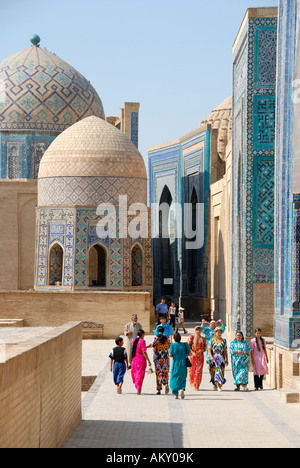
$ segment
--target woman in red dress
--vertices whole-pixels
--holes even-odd
[[[188,343],[190,348],[192,352],[192,356],[190,358],[192,365],[189,369],[189,376],[190,384],[195,390],[199,391],[200,386],[202,381],[203,370],[204,360],[204,354],[206,350],[206,339],[201,336],[202,329],[199,325],[195,329],[195,334],[190,336]]]

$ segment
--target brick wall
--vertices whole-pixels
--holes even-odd
[[[19,289],[24,290],[33,288],[34,284],[34,270],[35,232],[35,210],[37,202],[37,180],[0,180],[0,251],[1,265],[0,276],[0,290],[15,290]]]
[[[137,313],[139,321],[142,325],[146,333],[150,333],[150,322],[154,315],[154,310],[151,304],[151,295],[147,292],[79,292],[57,291],[50,292],[46,291],[17,291],[3,292],[0,292],[0,318],[16,318],[25,320],[25,326],[33,327],[46,326],[59,326],[70,321],[79,321],[77,322],[89,321],[104,324],[103,335],[103,339],[111,339],[123,333],[125,324],[129,322],[133,313]]]
[[[72,322],[51,330],[47,333],[24,343],[10,347],[7,351],[7,361],[0,364],[0,448],[57,448],[62,446],[81,419],[81,386],[82,336],[80,324]]]

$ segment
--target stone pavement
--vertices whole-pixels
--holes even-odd
[[[263,391],[255,392],[253,388],[253,375],[249,376],[249,392],[234,392],[234,385],[230,366],[226,371],[227,382],[222,393],[213,391],[206,366],[203,376],[203,382],[199,393],[194,390],[187,383],[186,400],[175,400],[172,394],[156,396],[155,374],[146,375],[142,395],[137,397],[129,371],[126,375],[122,395],[117,395],[110,371],[108,355],[114,345],[113,340],[106,341],[98,340],[84,340],[83,345],[83,375],[98,375],[93,387],[83,396],[82,405],[83,418],[65,445],[65,448],[125,448],[179,449],[220,447],[224,448],[300,448],[300,404],[287,405],[281,402],[278,391],[267,388]],[[195,323],[187,323],[188,332],[192,332]],[[152,337],[146,336],[147,345],[151,343]],[[152,361],[152,350],[148,349],[149,356]],[[188,335],[184,335],[183,341],[187,340]]]

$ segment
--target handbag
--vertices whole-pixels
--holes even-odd
[[[186,356],[186,364],[187,368],[193,367],[192,366],[192,364],[188,356]],[[187,351],[186,345],[185,343],[186,353]]]

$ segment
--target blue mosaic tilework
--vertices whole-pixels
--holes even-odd
[[[49,279],[48,275],[49,267],[49,257],[50,245],[49,246],[50,231],[53,235],[54,224],[59,224],[64,226],[64,242],[62,245],[64,253],[63,278],[62,286],[68,289],[72,289],[74,282],[74,250],[75,228],[75,215],[74,210],[68,209],[42,209],[38,211],[38,228],[37,251],[37,257],[36,262],[37,266],[36,277],[36,288],[46,288],[49,284]]]
[[[254,184],[253,191],[254,195],[253,202],[253,246],[256,247],[274,248],[274,224],[275,208],[274,203],[275,199],[274,188],[274,177],[275,165],[273,157],[266,157],[262,159],[258,157],[254,159],[254,179],[253,177]]]
[[[51,246],[53,243],[58,242],[63,245],[64,245],[65,233],[65,225],[60,223],[52,223],[52,221],[49,225],[49,245]]]
[[[57,136],[56,134],[43,135],[10,132],[5,134],[0,132],[0,179],[14,179],[18,178],[31,179],[37,179],[40,160],[47,149]]]
[[[253,130],[254,136],[253,141],[253,145],[254,149],[258,150],[263,149],[274,149],[275,137],[275,96],[254,96],[254,111]]]
[[[40,178],[38,181],[39,206],[75,205],[88,206],[96,206],[102,203],[111,203],[119,205],[119,195],[128,195],[128,205],[147,199],[147,183],[144,179],[113,177],[55,177],[53,178]]]
[[[182,208],[184,203],[189,203],[194,189],[197,196],[198,203],[205,203],[205,237],[208,232],[208,224],[209,215],[208,211],[209,189],[210,140],[210,131],[203,131],[177,144],[172,144],[149,152],[149,200],[151,204],[159,202],[166,184],[172,196],[172,203],[179,204]],[[206,237],[205,244],[200,252],[193,251],[194,258],[187,253],[183,246],[184,239],[175,239],[170,250],[174,269],[173,297],[179,297],[181,291],[180,287],[182,283],[182,295],[188,295],[193,289],[196,296],[207,298],[208,292],[208,276],[207,263],[205,259]],[[161,263],[159,239],[154,239],[153,244],[154,278],[154,296],[158,299],[163,295],[163,281]],[[195,149],[195,145],[203,143],[203,147]],[[181,232],[183,232],[184,217],[182,216]],[[153,221],[156,233],[158,231],[155,219]]]
[[[136,147],[138,147],[138,126],[139,122],[138,117],[138,113],[136,112],[132,112],[131,115],[131,140]]]
[[[299,269],[300,259],[300,213],[299,194],[292,194],[293,164],[293,126],[294,112],[292,95],[294,91],[293,83],[295,76],[295,69],[298,41],[297,18],[299,22],[298,2],[294,0],[279,0],[279,23],[278,64],[276,134],[276,259],[275,281],[276,287],[275,344],[292,349],[295,340],[299,340],[300,316],[300,273]]]
[[[102,103],[97,93],[87,80],[72,67],[55,55],[39,47],[33,46],[9,57],[0,63],[0,79],[3,84],[0,93],[0,130],[46,130],[61,132],[73,124],[86,117],[94,115],[104,119],[104,113]]]
[[[277,18],[249,18],[235,52],[234,61],[233,137],[233,161],[232,165],[233,175],[232,197],[233,201],[232,230],[232,327],[236,327],[236,314],[239,305],[241,309],[242,330],[250,337],[253,333],[253,282],[274,282],[274,213],[274,172],[275,120],[276,49]]]

